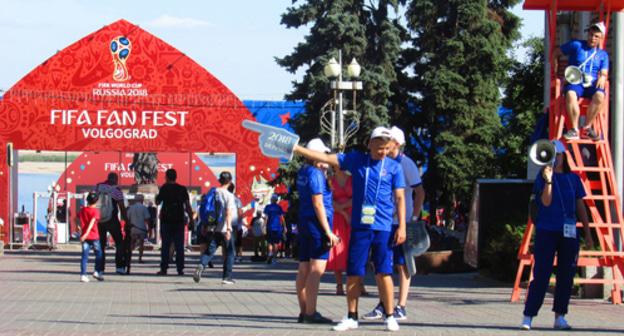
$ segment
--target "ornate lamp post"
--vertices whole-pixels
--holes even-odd
[[[331,140],[331,147],[343,151],[346,145],[346,141],[353,136],[359,128],[359,116],[356,110],[356,94],[358,90],[362,90],[363,86],[361,81],[353,80],[358,78],[361,72],[361,67],[354,57],[347,67],[347,75],[350,81],[344,81],[342,74],[342,53],[340,50],[337,62],[335,58],[331,58],[324,68],[324,75],[335,80],[330,81],[330,86],[333,91],[334,97],[330,101],[326,103],[321,112],[321,129],[330,134]],[[352,110],[345,110],[343,107],[343,91],[352,91]],[[345,129],[345,121],[348,122]]]

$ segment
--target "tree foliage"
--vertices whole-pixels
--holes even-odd
[[[404,52],[403,61],[412,74],[405,77],[406,88],[413,98],[417,111],[411,119],[413,124],[404,126],[426,153],[425,158],[428,168],[424,178],[428,199],[434,209],[439,202],[448,209],[456,201],[469,202],[474,183],[477,178],[492,177],[496,174],[496,148],[501,131],[501,124],[497,113],[500,100],[499,89],[505,81],[510,60],[507,54],[517,36],[518,19],[507,10],[519,1],[451,0],[446,1],[426,0],[413,0],[408,5],[406,16],[411,35],[410,47]]]
[[[285,97],[290,100],[301,100],[306,102],[307,112],[293,119],[293,126],[304,142],[321,134],[319,122],[321,108],[332,97],[329,85],[329,80],[323,73],[323,68],[330,58],[338,56],[338,50],[342,50],[343,64],[348,64],[352,58],[356,58],[362,67],[361,79],[365,85],[363,91],[358,93],[357,110],[360,115],[361,126],[351,145],[364,144],[373,128],[389,121],[389,100],[392,95],[391,87],[396,80],[395,65],[401,50],[401,28],[397,18],[398,0],[380,0],[376,1],[350,0],[324,1],[320,0],[296,1],[292,3],[301,5],[289,7],[282,17],[282,23],[291,29],[310,25],[310,32],[303,41],[296,46],[291,54],[277,59],[278,64],[293,73],[301,68],[306,69],[302,82],[293,82],[294,90]],[[345,107],[351,106],[350,95],[345,95]]]
[[[542,38],[530,38],[522,44],[527,51],[525,62],[514,61],[510,70],[505,90],[505,97],[503,101],[503,107],[510,109],[511,113],[503,116],[504,133],[501,139],[501,151],[500,164],[502,176],[524,177],[526,173],[527,161],[527,151],[530,135],[534,131],[537,121],[543,114],[543,87],[544,47]]]
[[[307,112],[290,121],[303,142],[320,135],[320,110],[331,97],[328,78],[323,75],[323,66],[342,49],[344,65],[355,57],[362,66],[363,91],[358,94],[358,111],[361,115],[361,128],[351,145],[364,145],[372,129],[380,125],[397,125],[404,130],[409,141],[406,152],[428,168],[424,180],[428,200],[433,208],[440,204],[448,208],[456,201],[469,202],[475,179],[483,177],[494,177],[509,170],[521,158],[511,155],[522,146],[520,138],[501,139],[508,132],[525,133],[534,124],[530,119],[515,113],[502,123],[497,111],[501,103],[501,90],[510,74],[520,74],[521,65],[514,61],[509,52],[518,36],[519,19],[508,10],[520,0],[331,0],[293,0],[293,4],[282,16],[282,23],[290,28],[309,27],[309,32],[290,54],[277,59],[278,64],[293,73],[302,69],[306,71],[301,81],[293,83],[293,90],[285,99],[306,101]],[[527,106],[525,111],[531,110],[528,96],[526,102],[518,102],[522,83],[511,81],[508,89],[509,105]],[[282,171],[281,180],[293,186],[295,169],[302,163],[296,160]],[[501,149],[508,146],[513,149],[503,152],[504,159],[500,159]]]

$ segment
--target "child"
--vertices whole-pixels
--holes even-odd
[[[80,282],[89,282],[89,278],[87,276],[87,265],[90,248],[93,248],[95,255],[95,271],[92,276],[99,281],[103,281],[103,266],[104,262],[102,250],[100,243],[98,225],[100,214],[96,207],[96,203],[98,200],[98,194],[94,192],[90,192],[87,197],[87,206],[82,208],[79,214],[81,224],[82,234],[80,240],[82,247],[81,272]]]

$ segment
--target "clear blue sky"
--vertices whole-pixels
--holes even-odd
[[[301,74],[293,75],[276,65],[274,57],[287,55],[303,38],[307,31],[288,29],[279,24],[281,15],[290,4],[291,0],[237,0],[171,1],[155,0],[149,1],[25,0],[0,0],[0,45],[4,47],[0,57],[0,90],[7,90],[35,67],[56,52],[101,27],[122,18],[139,25],[191,57],[224,83],[241,99],[280,100],[291,88],[291,81],[300,78]],[[523,35],[543,36],[543,11],[525,12],[519,6],[513,11],[524,19]]]

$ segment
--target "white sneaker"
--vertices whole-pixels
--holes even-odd
[[[553,328],[559,330],[568,330],[572,329],[572,328],[565,319],[563,315],[561,315],[555,318],[555,319]]]
[[[80,280],[80,282],[88,283],[90,281],[88,277],[85,275],[81,275]]]
[[[103,274],[99,272],[95,271],[93,274],[93,277],[99,281],[103,281],[104,279]]]
[[[336,326],[332,327],[333,332],[334,331],[345,331],[355,329],[359,328],[358,327],[358,321],[352,319],[347,317],[344,317]]]
[[[391,316],[385,318],[385,330],[388,331],[394,332],[395,331],[399,331],[399,325],[395,317],[391,315]]]
[[[529,330],[531,329],[532,317],[528,316],[524,316],[522,321],[521,328],[523,330]]]

